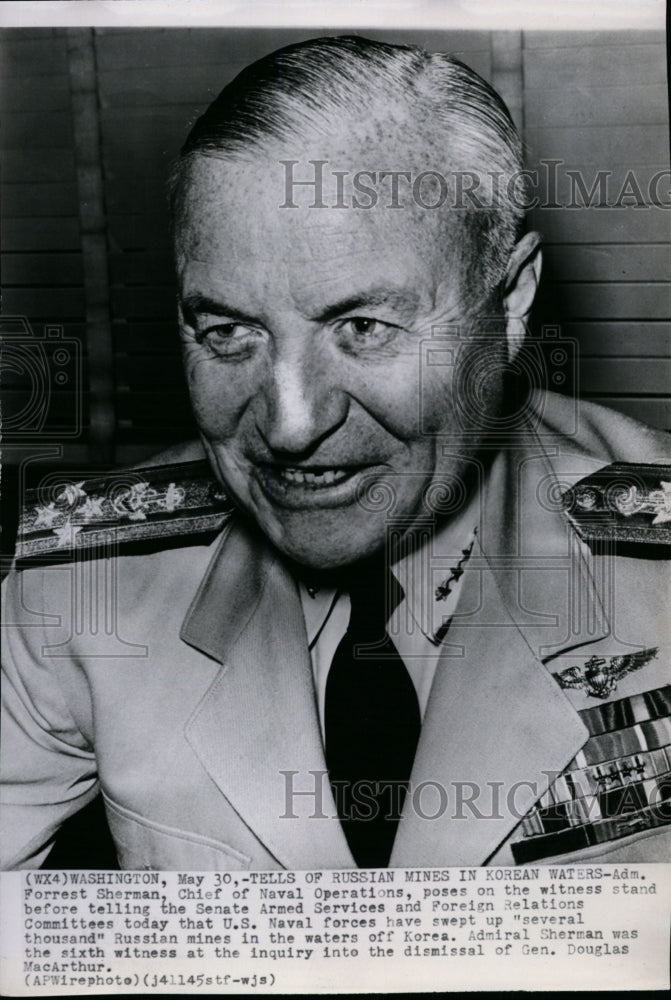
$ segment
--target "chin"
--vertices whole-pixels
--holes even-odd
[[[344,541],[325,534],[319,539],[283,537],[279,539],[270,539],[283,556],[295,563],[315,571],[329,571],[342,569],[372,555],[385,546],[385,538],[360,540],[354,546],[352,537]]]

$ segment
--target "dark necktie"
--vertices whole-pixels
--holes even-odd
[[[388,864],[418,741],[421,723],[418,701],[413,683],[403,661],[386,632],[386,623],[391,612],[402,599],[402,590],[393,576],[380,565],[369,564],[348,587],[351,605],[349,626],[335,653],[327,679],[325,701],[325,750],[330,779],[342,826],[354,858],[360,867],[384,867]]]

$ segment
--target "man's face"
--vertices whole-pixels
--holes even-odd
[[[307,566],[321,570],[349,565],[384,546],[390,518],[408,525],[426,512],[426,494],[462,475],[475,445],[464,400],[470,390],[477,348],[460,329],[461,350],[432,356],[426,341],[460,324],[461,280],[456,253],[435,213],[415,208],[336,209],[284,208],[284,172],[276,159],[255,166],[202,157],[192,169],[185,218],[178,234],[177,260],[186,374],[196,417],[208,456],[225,486],[282,553]],[[488,345],[485,407],[497,409],[505,339]]]

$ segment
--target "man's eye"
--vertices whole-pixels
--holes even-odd
[[[357,335],[365,336],[372,335],[376,332],[378,332],[380,327],[383,326],[378,320],[362,317],[355,317],[349,321],[352,329]]]
[[[260,331],[243,324],[230,322],[219,324],[207,328],[198,333],[197,338],[198,342],[206,344],[217,356],[236,358],[248,355],[260,336]]]
[[[373,348],[383,346],[389,342],[398,331],[397,327],[377,319],[366,317],[352,317],[341,321],[339,333],[344,346],[352,349]]]

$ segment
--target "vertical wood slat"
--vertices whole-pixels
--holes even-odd
[[[491,55],[491,84],[499,93],[507,105],[514,122],[523,138],[523,78],[522,31],[492,31],[490,35]]]
[[[115,398],[113,372],[113,346],[110,307],[106,217],[101,147],[97,70],[93,29],[72,28],[67,30],[68,65],[72,104],[76,174],[79,197],[79,214],[84,280],[87,347],[89,366],[90,422],[89,435],[89,460],[91,464],[106,465],[111,463],[113,456],[115,421]]]

